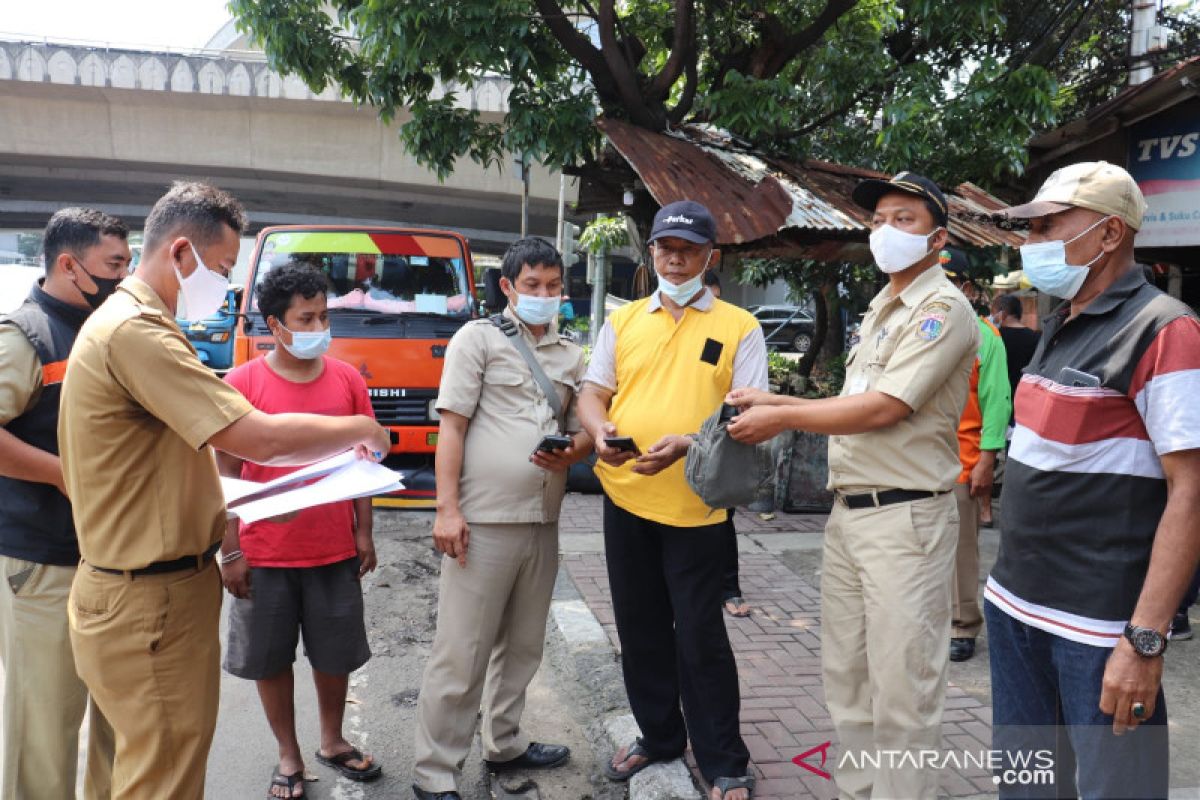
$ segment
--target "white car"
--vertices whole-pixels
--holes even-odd
[[[0,314],[8,313],[20,306],[28,295],[32,286],[44,273],[43,268],[16,264],[0,264]]]

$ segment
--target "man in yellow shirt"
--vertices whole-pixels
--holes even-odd
[[[739,732],[739,699],[736,666],[724,625],[720,604],[728,531],[725,509],[709,509],[685,482],[682,459],[702,421],[718,410],[726,393],[734,386],[767,387],[766,350],[760,325],[748,312],[716,299],[702,284],[703,272],[718,259],[715,224],[708,210],[697,202],[683,201],[666,205],[657,213],[649,240],[659,288],[652,296],[617,310],[599,333],[579,403],[581,421],[596,443],[598,474],[606,492],[604,519],[606,557],[627,693],[643,737],[617,753],[605,770],[610,780],[625,780],[651,763],[681,756],[689,739],[700,771],[713,786],[713,800],[747,800],[754,781],[747,773],[748,752]]]

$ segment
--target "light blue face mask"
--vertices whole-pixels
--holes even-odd
[[[291,334],[292,343],[288,344],[280,340],[280,342],[289,353],[300,360],[309,360],[321,357],[328,349],[332,340],[331,332],[328,328],[319,332],[294,332],[279,323],[281,328]]]
[[[1088,276],[1090,266],[1103,256],[1103,250],[1085,265],[1071,265],[1066,262],[1065,246],[1079,239],[1109,218],[1104,217],[1068,241],[1056,240],[1022,245],[1020,249],[1023,272],[1033,286],[1041,292],[1069,301],[1076,295]]]
[[[541,297],[518,293],[514,311],[520,319],[530,325],[548,325],[556,318],[559,312],[561,301],[561,296]]]
[[[658,290],[661,295],[670,299],[678,305],[684,306],[703,289],[703,272],[681,284],[676,285],[665,279],[661,275],[657,275],[658,283]]]

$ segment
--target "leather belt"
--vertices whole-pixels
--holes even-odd
[[[174,572],[189,569],[201,569],[211,561],[220,546],[220,541],[198,555],[186,556],[171,560],[154,562],[144,567],[131,570],[122,570],[102,567],[89,563],[90,567],[103,573],[135,577]]]
[[[846,494],[838,493],[837,497],[843,504],[852,509],[858,509],[884,506],[939,496],[945,492],[922,491],[898,489],[892,489],[858,494]]]

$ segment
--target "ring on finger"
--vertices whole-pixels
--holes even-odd
[[[1145,717],[1146,713],[1146,708],[1144,703],[1140,701],[1133,701],[1131,708],[1131,712],[1134,718],[1139,720]]]

